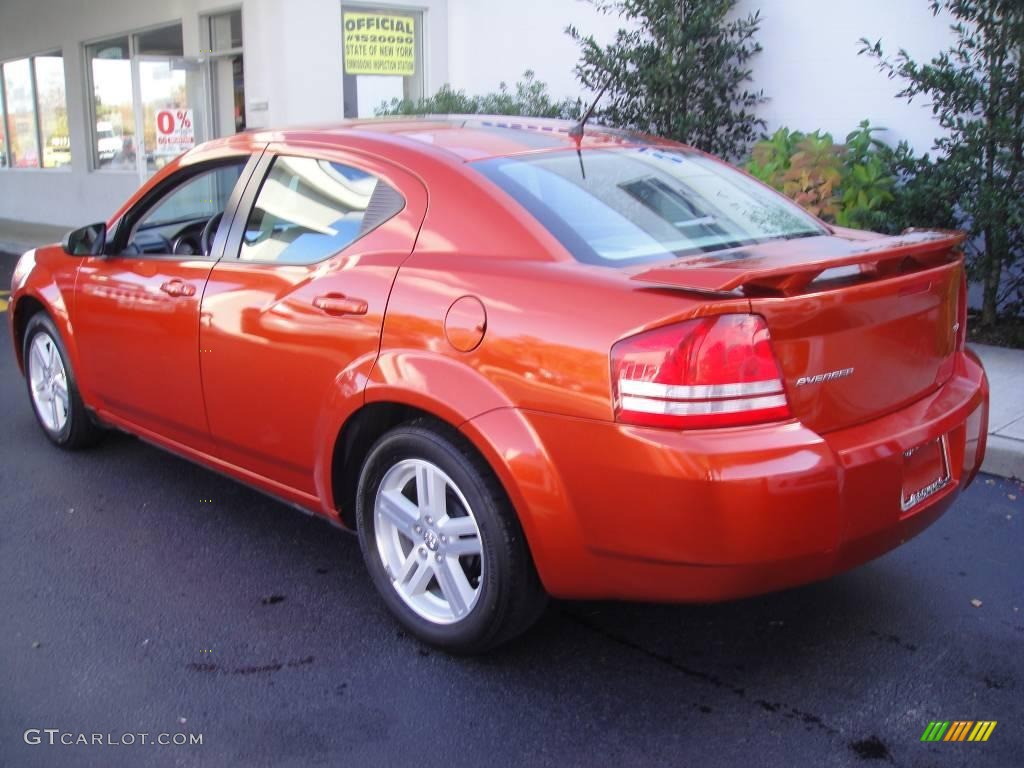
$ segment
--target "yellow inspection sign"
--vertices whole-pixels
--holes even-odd
[[[9,301],[9,291],[4,290],[0,290],[0,313],[4,312],[8,309]]]
[[[415,74],[415,35],[414,16],[359,12],[343,12],[344,73],[351,75],[385,75],[408,76]]]

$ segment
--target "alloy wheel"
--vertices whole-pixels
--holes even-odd
[[[70,402],[66,372],[60,353],[54,340],[48,333],[42,331],[33,336],[27,362],[31,395],[38,417],[48,431],[59,434],[64,428],[70,415]]]
[[[386,472],[378,487],[374,504],[374,530],[377,550],[394,588],[402,599],[416,614],[435,624],[451,624],[467,617],[479,600],[485,565],[480,531],[471,508],[462,492],[447,474],[436,465],[426,460],[410,458],[398,462]]]

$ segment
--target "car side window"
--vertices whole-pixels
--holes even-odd
[[[307,157],[277,156],[258,192],[243,235],[239,256],[243,261],[297,264],[310,264],[321,261],[337,253],[402,210],[405,201],[398,192],[376,176],[346,164]]]
[[[207,255],[210,243],[232,192],[249,158],[242,158],[235,162],[220,165],[193,175],[161,196],[145,211],[135,215],[131,233],[123,250],[124,255]]]

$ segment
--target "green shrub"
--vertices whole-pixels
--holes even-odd
[[[816,132],[803,136],[796,141],[786,169],[781,178],[783,192],[814,215],[833,221],[839,213],[837,206],[837,190],[843,178],[843,160],[846,148],[836,145],[829,133]]]
[[[395,99],[385,102],[375,109],[376,116],[397,115],[450,114],[486,114],[565,118],[572,119],[580,116],[582,109],[580,99],[553,100],[545,83],[536,79],[533,70],[525,70],[522,79],[515,84],[514,89],[510,89],[505,82],[500,82],[498,91],[478,96],[468,96],[464,90],[455,91],[445,83],[436,94],[413,101],[405,99]]]
[[[846,152],[835,222],[841,226],[869,229],[884,226],[883,213],[885,206],[894,201],[893,189],[897,178],[897,169],[893,167],[894,155],[886,144],[872,135],[883,128],[871,127],[867,119],[846,137]]]
[[[795,146],[806,136],[801,132],[792,130],[782,126],[770,136],[761,140],[754,145],[751,156],[746,165],[746,170],[759,179],[781,191],[783,176],[790,166],[790,158],[795,152]]]
[[[893,148],[873,135],[882,129],[865,120],[846,136],[845,144],[836,145],[830,133],[817,131],[808,134],[783,127],[756,144],[746,165],[748,172],[782,192],[814,214],[836,225],[895,234],[911,226],[924,227],[956,228],[957,222],[948,181],[928,155],[917,157],[905,141]]]
[[[861,53],[877,60],[880,71],[904,86],[897,95],[910,101],[920,97],[926,100],[942,131],[934,146],[938,163],[927,183],[937,185],[956,206],[963,225],[972,234],[967,246],[969,269],[983,285],[982,323],[994,324],[1002,307],[1019,312],[1024,306],[1024,1],[1010,0],[920,0],[935,16],[946,15],[951,21],[952,38],[949,45],[927,61],[914,59],[902,48],[894,55],[885,53],[879,41],[862,40]]]
[[[602,46],[594,37],[570,25],[565,30],[581,49],[576,71],[580,84],[594,92],[607,88],[598,116],[607,124],[678,140],[729,160],[743,157],[766,123],[755,112],[766,97],[752,86],[752,60],[762,49],[756,39],[760,24],[759,13],[736,13],[737,0],[589,0],[600,13],[617,17],[625,23],[610,44]]]

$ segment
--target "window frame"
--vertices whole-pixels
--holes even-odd
[[[243,59],[243,91],[244,87],[245,34],[244,36],[245,12],[241,4],[205,11],[199,15],[199,28],[201,48],[199,54],[209,60],[210,65],[207,71],[207,91],[206,98],[209,112],[210,132],[211,138],[219,138],[230,134],[221,134],[219,130],[217,109],[218,93],[214,65],[218,60],[231,59],[237,56]],[[213,43],[212,26],[214,19],[235,13],[239,13],[242,41],[240,46],[214,50]],[[247,109],[247,105],[243,103],[243,114]],[[248,128],[248,116],[246,113],[246,128]]]
[[[182,30],[182,52],[179,56],[184,57],[184,21],[181,17],[125,31],[114,32],[82,41],[79,45],[81,64],[83,68],[87,125],[87,141],[89,145],[89,172],[120,174],[139,174],[138,168],[109,168],[101,166],[99,160],[98,139],[96,135],[95,85],[92,60],[89,54],[89,48],[103,42],[123,37],[128,40],[128,55],[126,60],[130,65],[130,72],[133,116],[137,118],[139,94],[139,84],[134,62],[139,55],[138,50],[137,37],[141,34],[178,25]],[[133,135],[133,141],[137,141],[137,137]]]
[[[223,254],[223,247],[227,234],[234,225],[239,206],[260,162],[263,151],[263,147],[255,147],[252,152],[242,152],[196,162],[180,168],[151,188],[111,225],[103,255],[104,258],[144,259],[149,260],[191,260],[218,261]],[[152,211],[178,189],[203,174],[233,164],[245,159],[239,178],[229,196],[211,246],[210,254],[127,254],[123,252],[136,227],[146,215]]]
[[[289,268],[314,269],[330,260],[347,254],[349,250],[381,227],[393,221],[404,213],[410,206],[409,196],[400,184],[381,171],[372,160],[346,152],[341,148],[307,145],[267,146],[252,174],[235,212],[224,250],[223,260],[255,268]],[[345,245],[344,247],[317,260],[308,262],[289,262],[246,260],[241,258],[241,247],[247,225],[260,193],[273,168],[273,163],[279,157],[307,158],[346,165],[373,176],[380,182],[387,184],[402,200],[402,205],[393,214]]]
[[[9,148],[9,144],[7,126],[5,89],[0,86],[0,136],[3,140],[2,150],[0,150],[0,171],[10,169]],[[4,83],[3,70],[3,64],[0,62],[0,84]]]
[[[0,125],[3,138],[2,163],[0,163],[0,172],[9,170],[24,171],[54,171],[68,173],[71,168],[71,162],[58,166],[46,166],[40,116],[38,80],[36,73],[36,58],[60,58],[62,62],[64,85],[64,113],[68,116],[68,88],[66,60],[62,46],[37,53],[0,60]],[[29,66],[29,82],[32,90],[31,103],[34,120],[34,137],[37,153],[37,166],[17,167],[12,165],[11,145],[8,127],[8,107],[6,95],[6,77],[4,72],[7,65],[27,59]]]
[[[199,54],[213,57],[228,57],[238,55],[244,55],[244,24],[245,18],[244,9],[240,4],[201,12],[200,17],[200,39],[202,47]],[[230,15],[239,12],[242,31],[242,45],[239,46],[214,50],[211,29],[211,24],[215,18]]]

